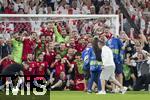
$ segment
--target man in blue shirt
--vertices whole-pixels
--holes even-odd
[[[123,45],[122,41],[117,37],[113,36],[112,38],[108,40],[106,44],[107,44],[108,48],[109,46],[113,52],[114,60],[116,68],[115,72],[118,80],[122,85],[123,83],[123,74],[122,76],[123,70],[123,60],[121,56],[121,53]]]

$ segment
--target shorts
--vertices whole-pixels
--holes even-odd
[[[116,70],[115,68],[115,73],[118,74],[122,74],[123,72],[123,64],[121,63],[115,62]]]
[[[108,66],[106,67],[105,65],[104,70],[103,68],[101,74],[100,79],[108,81],[109,80],[110,81],[115,79],[115,66]]]

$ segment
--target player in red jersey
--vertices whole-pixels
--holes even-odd
[[[16,63],[15,62],[11,56],[12,55],[9,55],[0,60],[0,64],[1,68],[0,71],[6,68],[7,68],[8,65],[12,64]]]
[[[76,46],[75,39],[73,38],[70,39],[69,47],[74,48],[74,50]]]
[[[48,68],[48,64],[45,60],[44,62],[44,54],[41,53],[41,55],[40,53],[37,59],[36,66],[37,64],[36,75],[44,76]]]
[[[46,29],[44,26],[41,30],[42,33],[47,36],[53,37],[54,32],[53,27],[53,22],[49,22]]]
[[[37,59],[36,66],[37,64],[36,75],[40,77],[35,78],[37,79],[35,80],[45,80],[45,78],[44,78],[46,74],[47,71],[49,73],[48,67],[48,63],[45,61],[44,60],[44,54],[41,53],[41,55],[40,53]]]
[[[77,51],[77,52],[81,53],[85,48],[86,47],[86,43],[85,38],[84,40],[83,38],[79,40],[75,47],[75,48]]]
[[[53,41],[53,39],[50,35],[46,35],[45,38],[46,45]]]
[[[27,61],[22,63],[24,64],[29,67],[26,67],[26,69],[24,69],[24,75],[31,76],[31,75],[35,75],[37,73],[35,73],[37,66],[35,61],[33,61],[33,55],[32,54],[28,54],[27,57]]]
[[[44,83],[46,82],[46,78],[45,77],[47,72],[50,78],[50,71],[48,69],[48,62],[44,61],[44,54],[42,53],[40,53],[37,58],[36,61],[37,59],[36,64],[37,67],[35,73],[36,77],[34,79],[34,85],[35,85],[40,88],[46,87],[46,86],[50,84],[48,83],[49,84]],[[39,84],[40,83],[42,84]]]
[[[0,60],[0,74],[5,68],[6,70],[8,66],[12,64],[15,64],[17,62],[13,61],[13,58],[9,55]],[[3,87],[2,83],[3,84],[5,81],[5,77],[1,76],[3,77],[0,77],[0,81],[2,86],[1,86],[0,87],[0,90],[4,88]]]
[[[51,69],[52,67],[54,71],[55,69],[55,77],[58,78],[60,77],[60,73],[63,72],[65,72],[65,67],[63,59],[61,61],[61,57],[58,53],[55,58],[55,60],[51,65]]]
[[[65,88],[66,84],[66,78],[65,69],[64,60],[62,59],[61,58],[60,54],[57,54],[55,58],[55,61],[51,64],[50,68],[51,66],[51,75],[50,79],[51,89],[54,90],[63,90]]]
[[[27,55],[33,53],[34,48],[33,50],[34,46],[35,48],[35,43],[33,39],[31,38],[33,37],[31,37],[27,35],[26,36],[27,32],[24,32],[25,37],[23,37],[23,49],[22,60],[25,61],[27,60]]]
[[[77,70],[77,65],[74,61],[75,57],[74,59],[75,50],[71,48],[69,48],[68,51],[67,55],[63,58],[65,65],[65,71],[67,79],[67,88],[71,89],[72,90],[76,89],[75,88],[75,83],[76,85],[75,81],[75,78],[78,71]]]
[[[48,62],[48,65],[51,66],[52,62],[56,61],[55,60],[55,57],[57,53],[55,52],[54,47],[54,43],[52,42],[50,42],[46,48],[46,53],[44,57],[44,61]]]
[[[40,39],[37,44],[39,45],[36,47],[36,58],[39,54],[40,55],[41,52],[45,52],[46,43],[45,39],[45,35],[42,34],[40,37]]]
[[[37,66],[36,65],[36,61],[35,63],[33,54],[28,54],[27,57],[27,61],[25,61],[22,63],[24,66],[23,72],[24,72],[25,77],[25,81],[26,83],[29,82],[34,79],[36,72],[35,74]],[[31,87],[32,89],[33,85],[32,83],[30,87]],[[26,86],[28,86],[27,84]]]

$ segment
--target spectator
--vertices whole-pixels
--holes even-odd
[[[57,10],[57,14],[67,14],[68,12],[68,10],[69,6],[68,8],[69,4],[68,6],[66,0],[61,0],[59,4],[59,7],[58,5],[56,12]]]
[[[150,56],[150,55],[147,51],[143,50],[143,47],[139,44],[137,44],[136,47],[136,53],[131,57],[133,58],[137,58],[139,56],[136,54],[141,53],[147,57],[148,56]]]
[[[14,8],[14,4],[12,3],[8,3],[7,7],[4,9],[4,13],[7,14],[15,14]]]
[[[96,14],[95,6],[90,6],[90,14]]]
[[[25,12],[23,8],[19,8],[18,10],[18,14],[25,14]]]
[[[5,42],[3,38],[0,38],[0,59],[1,59],[9,55],[10,53],[11,55],[11,51],[9,45],[6,43]]]
[[[32,14],[37,14],[37,9],[39,4],[39,0],[35,0],[33,1],[28,1],[27,3],[27,7],[29,7],[25,9],[27,9],[27,13]]]
[[[0,1],[0,13],[1,15],[4,11],[4,8],[2,3]]]
[[[112,14],[113,13],[112,10],[113,12],[112,6],[111,6],[109,1],[107,0],[105,0],[104,3],[105,4],[101,7],[100,8],[100,12],[98,13],[103,14]]]
[[[73,0],[72,3],[72,9],[69,9],[69,11],[72,10],[72,13],[70,12],[69,14],[80,14],[81,13],[79,8],[77,6],[77,0]]]

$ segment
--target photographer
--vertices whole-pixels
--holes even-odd
[[[137,78],[136,83],[134,87],[134,90],[138,91],[142,89],[148,90],[148,84],[150,84],[150,61],[149,57],[145,55],[141,52],[138,52],[137,54],[137,58],[134,58],[134,60],[132,60],[132,64],[135,68],[136,66],[137,72]]]

